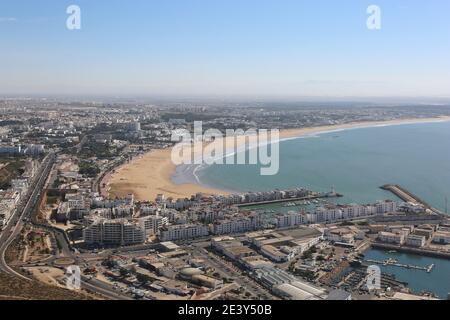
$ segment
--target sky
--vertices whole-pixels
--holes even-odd
[[[33,95],[37,94],[80,95],[136,95],[219,96],[328,97],[335,96],[370,97],[391,96],[450,97],[450,0],[440,0],[220,0],[2,0],[0,4],[0,94]],[[67,30],[67,7],[74,4],[81,8],[81,30]],[[368,18],[367,9],[370,4],[381,8],[381,30],[368,30],[366,23]]]

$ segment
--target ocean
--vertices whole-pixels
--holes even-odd
[[[206,186],[235,192],[260,191],[298,187],[305,187],[315,191],[328,191],[334,187],[336,191],[344,195],[340,203],[372,203],[378,200],[392,199],[397,200],[395,196],[378,188],[386,184],[399,184],[441,210],[445,210],[445,198],[450,196],[450,122],[437,122],[433,123],[419,123],[348,129],[336,132],[323,133],[280,142],[280,170],[276,176],[261,176],[259,165],[215,165],[182,169],[192,171],[200,183]]]
[[[190,168],[200,183],[210,187],[238,192],[271,190],[277,188],[305,187],[315,191],[328,191],[333,187],[344,196],[338,203],[359,203],[364,204],[387,199],[400,200],[390,193],[382,190],[378,187],[387,184],[399,184],[437,208],[445,210],[445,198],[450,196],[450,122],[407,124],[353,129],[321,134],[280,142],[280,170],[277,176],[259,176],[259,166],[234,165],[236,166],[217,165],[195,168]],[[407,282],[416,294],[424,290],[433,292],[445,300],[450,290],[450,261],[441,259],[401,253],[390,254],[385,251],[371,249],[366,254],[366,258],[383,260],[395,257],[399,262],[425,266],[435,263],[435,267],[431,273],[392,267],[382,267],[383,271],[396,275],[397,279]],[[296,210],[278,205],[264,206],[265,211],[270,209],[274,212]]]

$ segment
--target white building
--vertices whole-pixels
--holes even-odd
[[[260,227],[261,223],[260,219],[258,215],[253,215],[248,217],[242,217],[234,218],[226,220],[218,221],[214,224],[213,229],[213,233],[217,235],[232,234],[236,234],[243,233],[256,230]]]
[[[417,235],[409,234],[406,238],[406,245],[413,247],[423,247],[426,243],[426,237]]]
[[[376,213],[379,214],[393,213],[397,211],[397,203],[393,201],[388,201],[380,201],[376,203]]]
[[[178,225],[168,226],[161,229],[160,234],[160,241],[167,241],[186,240],[199,238],[204,237],[209,235],[209,229],[207,226],[198,224],[189,224],[185,225]]]
[[[277,227],[280,228],[288,228],[295,227],[295,226],[307,224],[308,220],[307,219],[307,215],[302,213],[292,212],[290,212],[286,214],[281,214],[276,217],[277,221]]]
[[[137,219],[139,223],[139,224],[144,231],[145,229],[145,232],[146,236],[158,234],[160,229],[164,226],[168,225],[169,221],[167,217],[153,216],[149,216],[140,218]]]
[[[139,225],[124,219],[115,219],[113,220],[98,218],[95,222],[83,230],[83,238],[86,244],[113,245],[131,245],[144,243],[146,238],[144,230]]]
[[[434,235],[433,239],[433,243],[440,244],[446,244],[444,245],[450,244],[450,232],[441,231],[437,231]]]
[[[378,240],[381,242],[390,243],[394,244],[401,245],[405,242],[405,235],[400,233],[383,232],[379,232],[378,235]]]

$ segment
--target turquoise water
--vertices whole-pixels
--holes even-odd
[[[286,188],[302,186],[318,191],[329,191],[333,185],[337,191],[345,195],[341,202],[370,203],[378,200],[396,199],[393,195],[380,189],[383,184],[400,184],[426,201],[440,209],[445,210],[445,197],[450,195],[450,122],[439,122],[354,129],[280,142],[280,172],[274,176],[261,176],[258,165],[214,165],[197,170],[197,176],[203,184],[237,192],[271,190],[277,188]]]
[[[394,274],[398,280],[408,283],[408,287],[410,287],[414,293],[419,294],[424,291],[432,292],[438,295],[439,298],[446,299],[449,292],[450,294],[450,261],[448,260],[401,253],[390,253],[381,250],[371,249],[365,253],[365,259],[379,260],[383,261],[390,258],[396,259],[401,263],[425,267],[435,263],[435,267],[431,273],[426,273],[425,271],[406,269],[390,266],[380,266],[383,272]]]
[[[281,142],[280,147],[280,170],[278,176],[259,176],[259,166],[227,166],[215,165],[200,169],[197,173],[198,178],[206,185],[239,192],[271,190],[277,188],[286,188],[302,186],[318,191],[328,191],[333,186],[346,196],[339,202],[369,203],[384,199],[397,199],[392,194],[378,188],[383,185],[390,183],[400,184],[431,204],[443,210],[445,209],[445,196],[450,197],[450,122],[442,122],[379,127],[348,130]],[[369,250],[366,254],[366,258],[380,260],[394,258],[403,263],[425,266],[435,263],[436,267],[431,274],[421,271],[391,267],[382,267],[383,271],[396,275],[399,280],[408,282],[411,289],[418,293],[424,290],[431,291],[445,299],[450,291],[450,261],[446,260],[401,253],[390,254],[379,250]],[[297,210],[295,208],[283,208],[279,205],[272,205],[264,208],[279,211]]]

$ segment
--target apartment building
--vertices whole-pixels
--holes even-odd
[[[137,220],[142,229],[145,231],[146,236],[158,234],[160,229],[164,226],[168,225],[169,221],[167,217],[153,216],[148,216],[146,217],[138,218]]]
[[[261,226],[261,221],[259,215],[253,215],[246,217],[240,217],[230,218],[225,220],[217,221],[213,226],[213,233],[217,235],[233,234],[244,233],[250,231],[258,230]]]
[[[159,235],[161,241],[167,241],[186,240],[199,238],[204,237],[209,235],[209,229],[207,226],[199,224],[186,224],[184,225],[175,225],[163,227],[160,232],[160,237]]]
[[[137,224],[124,219],[116,219],[112,220],[99,218],[94,222],[83,230],[83,238],[86,244],[107,245],[127,245],[140,244],[145,242],[145,231]]]
[[[303,225],[308,223],[307,215],[303,213],[291,212],[290,212],[286,214],[281,214],[276,216],[277,222],[277,227],[280,228],[289,228],[294,227],[299,225]]]

